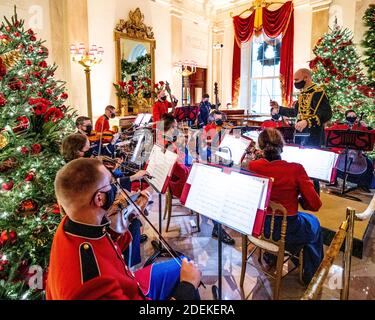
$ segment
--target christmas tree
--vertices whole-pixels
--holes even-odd
[[[367,67],[368,71],[369,85],[375,90],[375,4],[371,4],[368,9],[367,9],[363,18],[364,25],[369,28],[364,34],[364,38],[361,44],[365,48],[364,55],[367,57],[363,61],[364,65]]]
[[[310,67],[313,71],[313,80],[318,84],[323,86],[328,97],[333,111],[333,120],[338,120],[343,121],[345,117],[345,111],[351,109],[355,110],[359,118],[363,113],[363,119],[368,125],[375,126],[374,99],[374,90],[366,84],[369,82],[359,64],[360,59],[352,40],[353,36],[351,31],[347,29],[343,29],[336,25],[335,27],[319,39],[313,50],[316,57],[310,63]]]
[[[26,30],[23,20],[18,20],[16,12],[10,21],[5,18],[0,27],[0,299],[31,299],[43,297],[43,282],[48,264],[50,248],[54,232],[60,220],[60,215],[54,194],[53,182],[57,171],[64,163],[59,151],[62,138],[73,131],[73,113],[64,104],[67,98],[63,82],[54,80],[55,65],[49,66],[46,61],[49,52],[41,40],[37,40],[36,35],[31,29]]]

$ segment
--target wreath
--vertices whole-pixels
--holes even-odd
[[[271,58],[267,58],[269,59],[264,58],[264,55],[270,44],[269,44],[265,41],[259,46],[257,59],[262,65],[263,66],[271,66],[278,65],[280,62],[280,55],[281,43],[279,42],[274,45],[270,45],[272,46],[274,51],[274,56]]]

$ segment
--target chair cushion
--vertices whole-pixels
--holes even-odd
[[[256,246],[268,251],[276,253],[279,251],[279,247],[276,245],[268,241],[257,238],[250,235],[249,234],[248,238],[250,242]]]

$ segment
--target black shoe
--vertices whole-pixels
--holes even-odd
[[[229,245],[233,245],[235,244],[235,240],[227,234],[225,230],[223,229],[222,228],[222,233],[221,240],[222,242]],[[212,232],[212,237],[214,238],[218,238],[218,230],[214,229]]]
[[[269,267],[275,267],[277,263],[277,257],[274,255],[268,252],[264,252],[263,255],[263,259]]]
[[[148,236],[146,234],[142,234],[140,237],[140,242],[141,244],[147,241],[148,240]]]

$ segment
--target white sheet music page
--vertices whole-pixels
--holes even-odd
[[[144,125],[148,124],[151,120],[152,114],[145,114],[144,113],[143,118],[140,124],[143,125]]]
[[[177,161],[178,155],[168,150],[164,153],[162,148],[158,145],[154,145],[149,158],[149,162],[147,168],[147,170],[152,177],[154,178],[149,181],[155,187],[158,192],[161,192],[167,178],[170,174],[176,161]]]
[[[301,164],[305,169],[309,177],[317,179],[324,181],[330,182],[332,171],[336,163],[338,155],[334,152],[319,150],[320,149],[301,148],[293,146],[285,146],[281,155],[282,159],[289,162],[293,162]]]
[[[188,182],[191,186],[185,206],[199,213],[224,224],[227,226],[245,234],[251,234],[258,208],[262,201],[265,188],[265,181],[260,181],[259,178],[234,172],[230,174],[224,173],[221,168],[217,168],[198,164],[194,164],[189,177]]]
[[[138,126],[140,125],[144,116],[144,114],[139,114],[136,119],[135,118],[134,124]]]
[[[221,213],[220,221],[224,224],[244,234],[252,234],[252,232],[256,216],[262,197],[264,188],[264,184],[251,176],[242,174],[233,171],[230,175],[224,173],[227,177],[227,190]]]
[[[225,181],[219,178],[222,174],[222,169],[200,164],[194,164],[187,181],[191,186],[185,206],[212,219],[217,220],[220,218],[220,214],[224,199],[225,192],[226,192]]]
[[[243,156],[244,155],[246,150],[250,144],[249,140],[242,137],[235,137],[234,135],[226,134],[219,147],[223,149],[223,151],[221,152],[216,152],[216,156],[217,155],[227,160],[230,160],[230,152],[228,152],[227,148],[231,149],[232,158],[231,160],[236,164],[240,164]]]

